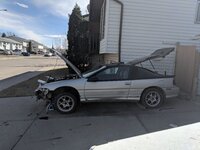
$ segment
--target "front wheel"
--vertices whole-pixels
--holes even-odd
[[[145,107],[150,108],[155,108],[160,107],[163,103],[165,99],[165,97],[164,93],[160,90],[156,88],[151,88],[146,90],[145,90],[142,95],[141,98],[141,102]]]
[[[77,99],[73,94],[69,93],[60,93],[62,94],[58,94],[57,97],[56,95],[53,101],[53,105],[56,110],[61,113],[65,113],[65,114],[74,112],[76,110],[77,106],[78,102],[77,104]]]

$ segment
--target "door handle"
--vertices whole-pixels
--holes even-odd
[[[131,82],[125,82],[125,85],[131,85]]]

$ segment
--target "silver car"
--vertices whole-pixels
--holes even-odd
[[[140,102],[147,108],[155,108],[161,106],[166,98],[177,97],[179,90],[173,83],[174,77],[172,76],[162,75],[150,70],[137,66],[141,63],[153,59],[157,58],[164,57],[174,50],[174,48],[167,48],[163,49],[160,49],[151,54],[151,55],[134,60],[125,64],[121,63],[105,65],[100,66],[87,72],[82,74],[74,65],[59,52],[56,52],[66,63],[70,67],[76,72],[76,75],[70,75],[65,78],[58,80],[50,77],[47,81],[38,80],[40,86],[36,89],[35,93],[38,99],[48,100],[56,110],[62,113],[70,113],[75,111],[80,102],[101,101],[115,100],[118,101],[128,100]]]

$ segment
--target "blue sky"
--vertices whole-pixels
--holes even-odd
[[[0,0],[0,9],[7,9],[8,12],[0,11],[0,32],[12,32],[21,37],[29,39],[33,39],[43,43],[48,46],[51,46],[52,42],[55,43],[58,39],[66,37],[66,33],[68,29],[68,14],[70,14],[73,8],[76,3],[81,7],[82,14],[85,14],[87,11],[87,6],[90,0],[15,0]]]

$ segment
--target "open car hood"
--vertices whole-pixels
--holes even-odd
[[[70,66],[76,73],[79,77],[82,77],[81,71],[67,59],[61,52],[54,50],[53,50],[59,57],[65,61],[66,65]]]
[[[146,61],[158,58],[163,58],[168,55],[173,51],[176,49],[174,48],[161,48],[163,49],[159,49],[155,51],[151,54],[149,56],[145,56],[137,59],[134,59],[134,60],[127,63],[127,64],[132,65],[136,65]]]

